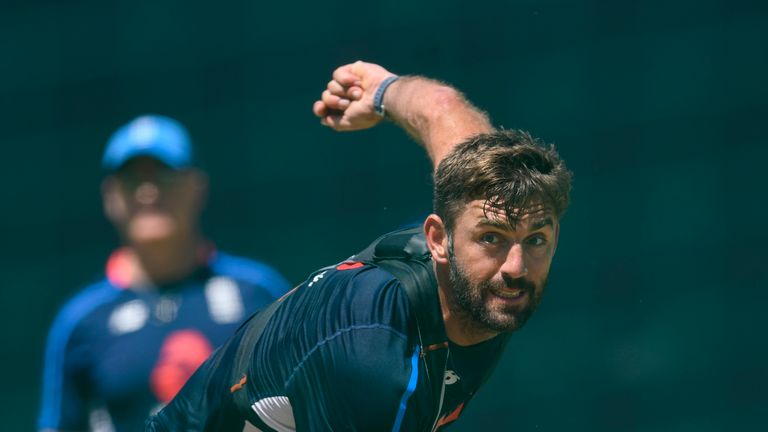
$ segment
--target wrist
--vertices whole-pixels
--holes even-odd
[[[374,95],[373,104],[374,112],[378,115],[382,117],[386,117],[386,108],[384,102],[384,97],[385,93],[390,86],[400,78],[399,76],[395,75],[391,75],[383,80],[379,85]]]

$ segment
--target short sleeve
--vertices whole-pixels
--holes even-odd
[[[52,327],[48,337],[45,352],[41,410],[38,422],[39,429],[82,430],[87,428],[88,416],[86,394],[87,344],[77,332],[76,322],[72,322],[71,317],[60,315]]]
[[[412,361],[406,336],[391,328],[380,326],[372,326],[351,329],[339,332],[320,345],[297,367],[295,372],[290,378],[286,389],[293,406],[297,430],[352,430],[365,431],[392,430],[402,403],[407,396],[408,385],[412,374]]]
[[[88,373],[92,356],[93,341],[89,341],[86,335],[87,317],[97,308],[114,299],[118,292],[106,282],[90,286],[67,303],[58,314],[50,330],[45,347],[41,406],[38,421],[38,429],[53,429],[74,430],[87,429],[89,403],[87,399],[88,389]]]
[[[315,337],[299,338],[312,343],[299,357],[285,380],[285,390],[293,408],[297,430],[356,430],[363,431],[392,430],[409,395],[409,387],[419,366],[413,361],[414,351],[409,338],[410,326],[408,301],[397,281],[389,274],[374,268],[362,268],[358,270],[328,272],[322,279],[319,286],[309,288],[305,298],[310,298],[313,288],[319,293],[309,308],[312,312],[302,316],[304,325]]]

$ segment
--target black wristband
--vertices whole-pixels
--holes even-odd
[[[391,84],[400,78],[400,77],[396,75],[392,75],[383,80],[377,89],[375,93],[373,103],[374,111],[380,116],[385,116],[385,108],[383,104],[383,97],[386,90]]]

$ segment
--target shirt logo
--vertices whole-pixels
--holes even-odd
[[[321,279],[322,279],[327,272],[327,270],[320,273],[313,277],[311,282],[308,285],[308,287],[310,287],[316,283]]]
[[[142,300],[137,299],[128,302],[115,309],[110,316],[108,326],[111,333],[115,335],[120,335],[136,331],[144,327],[148,320],[149,316],[149,309]]]
[[[450,370],[446,370],[444,376],[444,381],[446,385],[450,385],[454,384],[460,380],[460,377],[454,371]]]
[[[244,316],[245,310],[242,298],[237,283],[232,279],[227,277],[219,276],[210,279],[205,288],[205,295],[210,315],[213,321],[219,324],[227,324],[240,322]]]
[[[181,299],[179,296],[162,296],[157,301],[154,307],[154,316],[160,323],[168,323],[172,322],[176,319],[180,305]]]
[[[173,332],[165,339],[161,348],[159,357],[150,376],[150,387],[157,400],[164,403],[168,402],[174,397],[196,370],[207,358],[213,351],[211,344],[203,334],[196,330],[186,329]]]

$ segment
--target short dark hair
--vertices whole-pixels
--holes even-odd
[[[440,163],[434,175],[434,212],[443,219],[447,230],[451,232],[460,211],[472,200],[485,199],[485,209],[494,208],[504,210],[509,223],[514,228],[526,210],[534,206],[551,211],[559,219],[569,204],[572,174],[566,167],[553,145],[545,145],[525,131],[517,130],[503,130],[474,136],[454,148]]]

